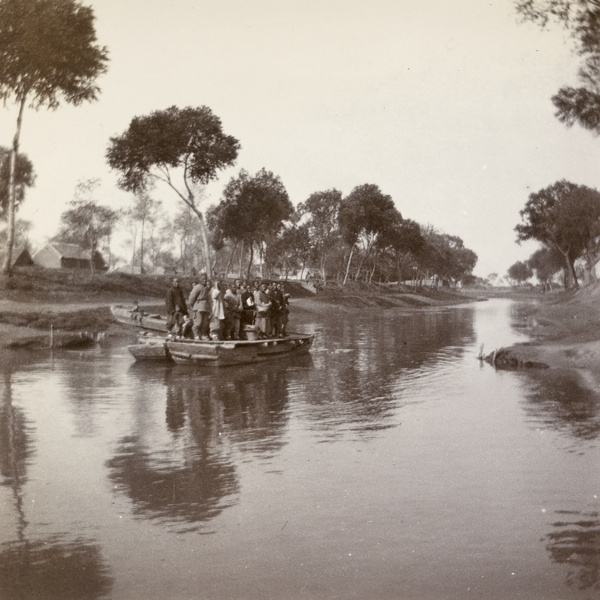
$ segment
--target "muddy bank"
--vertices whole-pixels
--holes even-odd
[[[64,344],[71,343],[73,335],[85,333],[96,339],[101,332],[104,337],[129,336],[132,330],[116,323],[110,312],[110,304],[122,302],[122,297],[115,297],[101,301],[78,301],[78,293],[74,292],[72,297],[65,296],[62,301],[38,297],[24,299],[0,298],[0,347],[14,348],[19,347],[49,347],[50,331],[53,332],[55,347],[59,347],[64,337]],[[421,293],[402,291],[381,291],[376,288],[347,290],[334,288],[317,295],[311,294],[297,286],[289,285],[292,294],[290,319],[293,324],[294,312],[320,314],[330,309],[341,310],[349,313],[366,309],[382,309],[396,307],[407,309],[417,309],[473,301],[471,297],[455,292],[446,292],[434,290],[426,290]],[[164,301],[160,298],[142,298],[139,305],[151,312],[163,312]]]
[[[535,306],[527,320],[527,329],[532,338],[530,342],[517,344],[509,348],[498,349],[486,355],[485,360],[497,368],[504,369],[540,368],[565,369],[577,371],[589,386],[600,391],[600,287],[596,285],[576,292],[564,292],[545,299]]]

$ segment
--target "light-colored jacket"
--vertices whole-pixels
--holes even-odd
[[[201,312],[210,312],[210,290],[207,284],[198,283],[192,290],[189,297],[188,305],[192,307],[194,311]]]

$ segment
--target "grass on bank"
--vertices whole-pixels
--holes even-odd
[[[130,304],[136,299],[146,306],[151,305],[160,311],[174,275],[134,275],[116,272],[91,274],[85,270],[57,270],[38,267],[23,267],[15,270],[13,277],[0,279],[0,299],[21,303],[22,308],[0,312],[0,323],[4,323],[49,331],[51,326],[64,331],[105,331],[113,322],[108,306],[112,303]],[[285,281],[286,287],[292,298],[311,298],[316,308],[321,304],[340,306],[350,309],[367,309],[373,307],[420,307],[436,304],[452,304],[470,299],[469,294],[446,288],[439,289],[421,288],[414,290],[404,286],[383,286],[350,281],[346,286],[331,281],[320,294],[314,294],[297,281]],[[106,303],[106,307],[88,308],[82,306],[80,310],[65,312],[50,312],[35,304],[83,304],[87,303]],[[192,289],[193,277],[177,276],[186,295]]]

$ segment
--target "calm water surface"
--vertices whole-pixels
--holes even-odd
[[[502,300],[410,314],[395,310],[363,317],[330,310],[317,322],[296,322],[298,329],[317,333],[312,356],[266,366],[208,370],[135,364],[124,346],[108,345],[87,352],[0,355],[0,598],[13,599],[327,599],[594,599],[600,596],[600,398],[570,377],[542,372],[497,372],[475,360],[482,342],[492,349],[524,338],[524,307]]]

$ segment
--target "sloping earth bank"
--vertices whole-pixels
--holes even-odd
[[[131,332],[114,323],[109,306],[114,303],[132,304],[135,298],[144,307],[153,312],[163,312],[165,293],[172,281],[172,277],[131,276],[122,274],[97,274],[92,278],[86,273],[31,268],[18,271],[14,277],[0,282],[0,347],[49,347],[51,330],[54,344],[77,342],[72,335],[86,332],[93,336],[100,332],[109,336],[127,335]],[[464,302],[472,299],[456,292],[432,290],[421,290],[417,293],[405,288],[384,288],[354,284],[344,288],[334,285],[316,296],[296,282],[285,282],[290,295],[293,312],[319,312],[327,305],[350,311],[374,307],[394,307],[415,308]],[[181,276],[180,281],[184,290],[191,290],[192,280]]]
[[[570,369],[578,371],[588,385],[600,391],[600,286],[597,284],[575,292],[563,292],[538,304],[528,318],[528,330],[534,339],[530,342],[519,344],[487,356],[486,360],[493,363],[499,368],[515,368],[530,367],[539,368]]]

